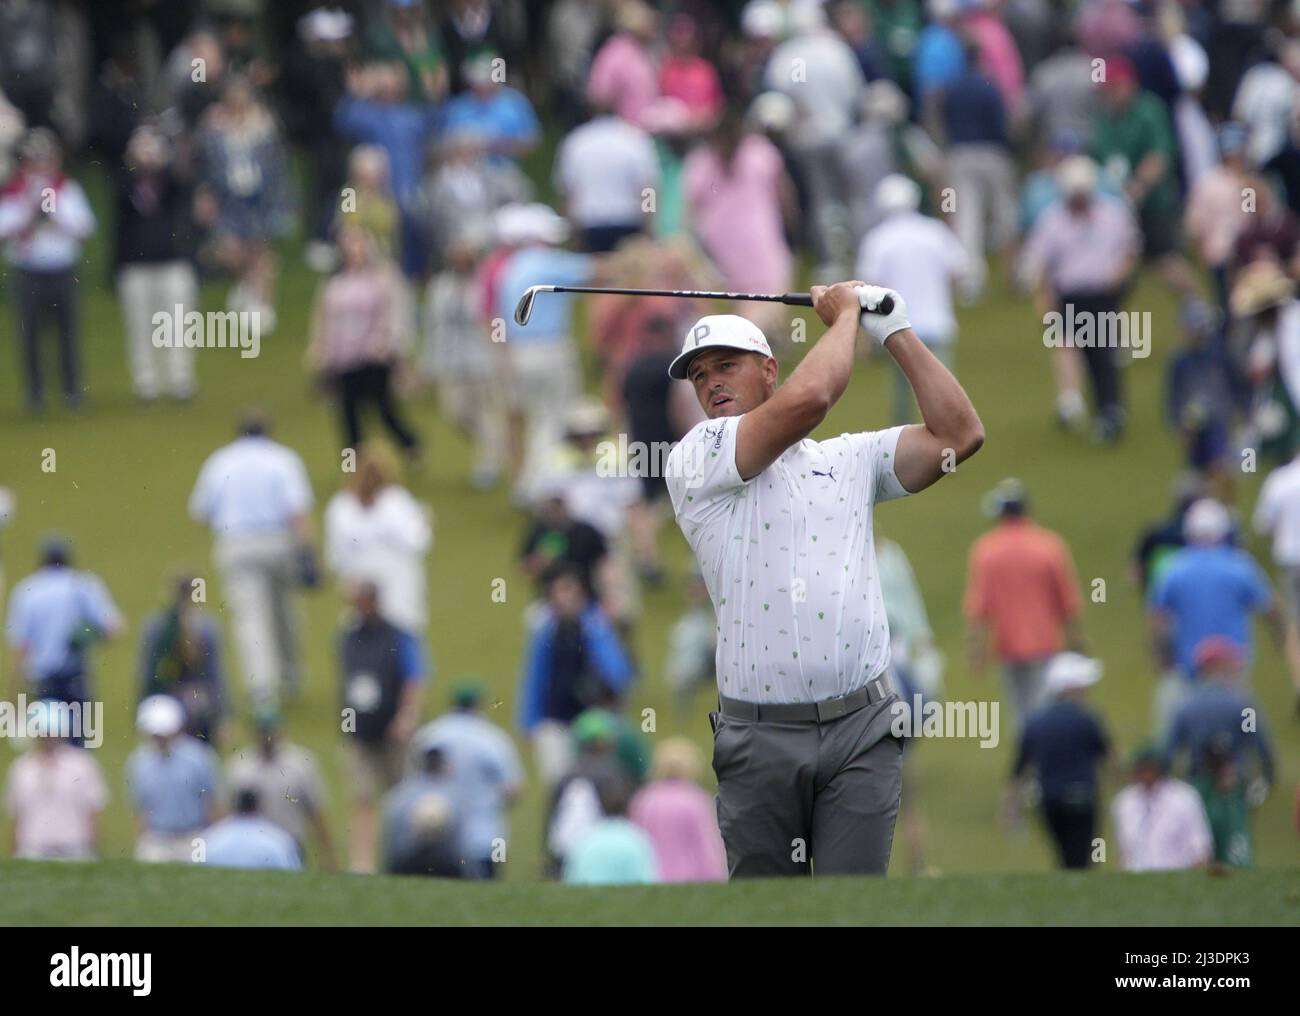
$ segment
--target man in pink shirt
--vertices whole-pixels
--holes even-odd
[[[26,859],[93,859],[100,854],[100,817],[109,797],[101,768],[89,750],[73,747],[67,739],[65,726],[70,717],[67,711],[48,701],[35,702],[28,708],[27,729],[34,745],[11,765],[5,787],[5,807],[12,820],[10,852],[14,857]]]
[[[683,738],[671,738],[664,741],[654,753],[654,780],[636,794],[629,807],[629,818],[646,832],[654,846],[661,882],[725,881],[727,877],[726,854],[717,824],[714,800],[695,783],[701,768],[699,749]]]

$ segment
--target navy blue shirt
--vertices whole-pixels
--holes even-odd
[[[1108,739],[1100,723],[1090,711],[1073,701],[1057,700],[1030,715],[1023,732],[1013,774],[1019,778],[1031,766],[1036,768],[1044,800],[1089,801],[1096,796],[1098,766],[1108,751]]]
[[[1192,685],[1191,693],[1174,714],[1167,751],[1172,763],[1185,751],[1190,755],[1189,771],[1192,776],[1204,775],[1207,749],[1214,745],[1222,744],[1228,748],[1234,764],[1241,770],[1246,752],[1255,751],[1258,755],[1262,775],[1271,783],[1274,775],[1273,757],[1270,743],[1254,703],[1238,690],[1200,679]],[[1247,715],[1251,716],[1252,724],[1245,723]],[[1243,730],[1243,726],[1252,726],[1252,730]]]
[[[954,81],[945,91],[942,101],[943,124],[949,144],[978,143],[992,143],[1008,146],[1005,109],[999,90],[988,78],[974,71],[968,71]]]

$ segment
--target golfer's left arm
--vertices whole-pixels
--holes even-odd
[[[889,335],[884,345],[905,375],[915,394],[923,423],[906,427],[900,435],[895,456],[895,470],[898,480],[907,491],[915,493],[927,488],[979,450],[984,443],[985,432],[975,408],[955,377],[921,341],[909,326]]]

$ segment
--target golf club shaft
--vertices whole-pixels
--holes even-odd
[[[807,293],[763,294],[714,291],[665,290],[567,286],[554,286],[552,291],[574,293],[601,293],[619,295],[731,300],[761,302],[777,302],[787,305],[809,307],[813,305],[811,296]],[[893,301],[887,297],[873,313],[889,314],[893,308]]]

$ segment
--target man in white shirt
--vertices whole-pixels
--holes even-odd
[[[1167,775],[1165,760],[1158,749],[1148,748],[1138,751],[1133,764],[1133,782],[1117,794],[1111,805],[1122,866],[1127,871],[1177,870],[1202,866],[1212,858],[1213,844],[1210,826],[1199,794],[1191,785]]]
[[[1257,533],[1271,537],[1273,559],[1281,575],[1280,581],[1286,608],[1287,637],[1286,642],[1287,656],[1298,707],[1300,707],[1300,454],[1288,463],[1275,469],[1269,474],[1260,490],[1254,513],[1253,524]]]
[[[731,877],[806,874],[810,864],[818,874],[885,873],[888,863],[901,787],[901,741],[891,735],[891,703],[898,700],[886,680],[890,639],[873,547],[873,504],[923,490],[979,449],[985,436],[978,416],[959,383],[911,330],[903,297],[895,291],[856,282],[812,289],[813,306],[828,329],[782,386],[767,340],[754,324],[731,314],[704,317],[690,330],[669,376],[690,381],[709,419],[695,426],[670,454],[665,473],[676,517],[696,556],[718,616],[718,713],[713,714],[719,819]],[[862,326],[891,353],[916,393],[924,424],[848,434],[820,442],[809,439],[850,382],[860,315]],[[890,314],[875,313],[887,295],[894,303]]]
[[[590,253],[610,252],[624,238],[644,230],[654,209],[647,201],[648,193],[659,182],[659,165],[653,142],[648,134],[640,128],[614,115],[607,109],[596,109],[592,119],[577,127],[564,138],[557,153],[553,176],[554,187],[565,199],[567,216],[579,230],[582,249]]]
[[[210,455],[202,467],[188,505],[191,517],[210,526],[214,536],[214,561],[223,578],[227,603],[231,607],[237,649],[255,707],[275,708],[282,691],[296,691],[301,682],[292,590],[298,585],[315,586],[317,581],[311,511],[313,497],[306,469],[296,452],[270,439],[268,419],[252,413],[243,422],[239,438]]]
[[[864,236],[858,253],[857,273],[879,285],[902,292],[914,309],[912,326],[920,339],[950,371],[955,369],[954,347],[957,335],[957,324],[953,309],[952,286],[970,272],[970,258],[954,231],[945,222],[920,213],[921,189],[911,178],[893,173],[882,180],[876,190],[876,204],[885,218]],[[912,418],[910,386],[901,371],[895,370],[894,425],[907,424]]]

